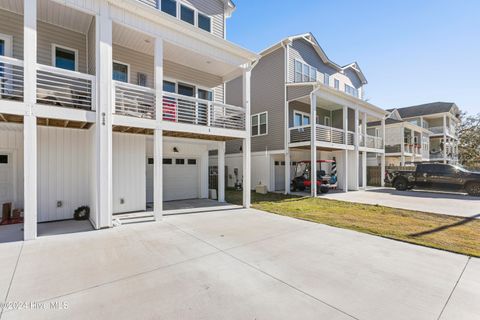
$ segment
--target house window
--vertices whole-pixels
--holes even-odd
[[[329,86],[329,75],[325,73],[324,76],[324,84],[328,86]]]
[[[195,24],[195,17],[194,10],[184,5],[181,5],[180,14],[180,19],[184,21],[193,25]]]
[[[184,84],[178,84],[178,94],[191,97],[195,97],[195,87],[193,86],[188,85]]]
[[[297,127],[310,124],[310,116],[309,114],[298,111],[295,111],[294,114],[294,127]]]
[[[55,44],[53,48],[54,52],[54,66],[58,68],[74,71],[78,70],[77,69],[77,55],[78,55],[76,50],[63,47],[60,47],[56,45]]]
[[[146,87],[147,85],[147,75],[144,73],[139,72],[138,74],[137,72],[137,84],[140,86]]]
[[[263,112],[258,114],[252,115],[252,136],[256,136],[265,135],[267,134],[267,112]]]
[[[340,83],[338,79],[334,79],[334,87],[336,90],[340,90]]]
[[[176,17],[177,15],[177,5],[175,0],[161,0],[161,10],[166,13],[172,16]]]
[[[358,90],[355,88],[349,85],[345,84],[345,93],[347,93],[347,94],[358,98]]]
[[[121,63],[117,62],[113,62],[113,80],[117,81],[124,82],[128,83],[129,79],[128,73],[129,75],[129,69],[128,65]]]
[[[330,127],[331,125],[331,118],[329,116],[325,116],[324,119],[324,125]]]
[[[199,13],[198,14],[198,27],[208,32],[211,32],[211,18],[203,14]]]
[[[200,99],[211,101],[213,101],[213,92],[211,91],[206,90],[202,89],[198,89],[197,92],[197,97]]]
[[[5,40],[1,39],[0,40],[0,56],[4,56],[5,54]]]
[[[8,164],[8,155],[0,155],[0,164]]]
[[[168,81],[164,81],[163,84],[163,91],[172,93],[176,93],[176,84],[173,82]]]
[[[295,82],[299,83],[300,82],[316,82],[317,80],[317,69],[306,64],[301,62],[302,61],[295,60]]]

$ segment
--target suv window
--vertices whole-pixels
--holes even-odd
[[[457,172],[453,166],[445,164],[431,164],[429,165],[420,165],[418,166],[418,170],[419,172],[430,173],[437,173],[442,174],[453,173]]]

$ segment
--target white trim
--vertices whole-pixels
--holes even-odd
[[[324,116],[324,125],[330,127],[331,127],[331,116]],[[327,122],[327,118],[328,120],[328,125]]]
[[[309,113],[304,112],[296,110],[293,110],[293,126],[291,127],[295,128],[305,126],[310,126],[312,123],[311,114]],[[295,125],[295,118],[296,114],[300,115],[302,118],[301,124],[298,126]],[[303,120],[305,116],[309,118],[309,124],[304,124]]]
[[[75,63],[75,72],[78,72],[78,58],[79,54],[78,49],[73,49],[75,48],[68,47],[61,45],[55,44],[57,43],[52,43],[52,54],[51,52],[52,60],[52,66],[56,68],[62,69],[64,68],[57,67],[56,64],[56,49],[58,48],[74,52],[75,58],[74,65]]]
[[[171,17],[173,17],[181,21],[196,27],[201,30],[207,32],[211,34],[213,33],[212,20],[212,16],[207,14],[204,12],[199,10],[189,3],[183,2],[185,1],[175,0],[176,4],[175,3],[176,9],[176,14],[177,15],[173,16],[170,14],[163,11],[162,8],[161,4],[162,0],[158,0],[157,7],[158,10],[164,14],[166,14]],[[192,24],[186,21],[182,20],[181,15],[181,6],[184,6],[192,10],[194,15],[194,23]],[[198,16],[199,14],[203,15],[209,18],[210,20],[210,31],[205,30],[199,27],[198,24]],[[226,24],[226,21],[224,21],[224,38],[226,38],[225,28]],[[226,20],[226,18],[223,19]]]
[[[251,126],[253,127],[253,117],[258,117],[258,124],[257,122],[258,130],[258,134],[254,135],[253,136],[253,131],[251,128],[251,135],[252,137],[256,137],[268,135],[268,111],[263,111],[265,112],[262,112],[254,114],[251,115],[252,122]],[[264,133],[260,133],[260,127],[261,125],[260,120],[260,116],[262,115],[265,114],[266,116],[266,124],[265,122],[266,128],[266,132]]]
[[[0,40],[3,40],[5,44],[5,55],[3,56],[12,57],[13,57],[13,37],[10,35],[0,33]]]
[[[112,60],[112,76],[111,74],[112,81],[119,81],[113,79],[113,65],[114,63],[126,66],[127,68],[127,79],[126,83],[130,83],[130,78],[131,80],[130,73],[131,68],[129,63],[125,63],[121,61],[117,60]],[[120,80],[119,82],[121,82]]]

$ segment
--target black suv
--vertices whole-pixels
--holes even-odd
[[[442,164],[430,163],[428,164],[417,164],[415,171],[392,171],[386,173],[386,182],[391,183],[394,188],[402,191],[415,188],[454,191],[466,191],[469,195],[476,196],[480,196],[480,173],[476,172],[471,172],[461,167],[448,164]]]

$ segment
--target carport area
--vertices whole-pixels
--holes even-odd
[[[24,308],[20,310],[5,310],[0,319],[167,319],[350,319],[395,320],[406,319],[475,320],[480,312],[480,260],[437,250],[249,209],[237,209],[200,214],[167,216],[161,223],[145,223],[91,232],[40,238],[36,241],[0,244],[0,294],[7,301],[22,301],[43,303],[46,308]]]
[[[480,197],[473,197],[459,193],[450,193],[430,191],[421,191],[417,190],[409,191],[398,191],[392,188],[367,188],[369,189],[347,193],[330,193],[321,196],[329,199],[375,205],[379,205],[396,208],[435,213],[455,216],[480,218]]]

